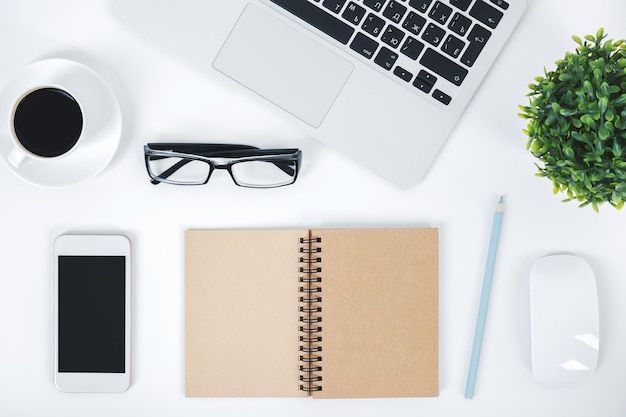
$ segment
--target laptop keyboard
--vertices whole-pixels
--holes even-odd
[[[280,0],[269,0],[357,53],[371,63],[419,94],[426,94],[444,105],[449,105],[454,97],[456,88],[460,87],[510,5],[504,0]]]

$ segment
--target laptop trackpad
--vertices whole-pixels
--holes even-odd
[[[318,128],[353,69],[353,64],[283,22],[269,13],[249,4],[244,10],[237,23],[213,63],[214,68],[312,126]]]

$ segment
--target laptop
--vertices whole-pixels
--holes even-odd
[[[523,13],[526,0],[117,0],[113,7],[114,15],[127,26],[163,48],[197,66],[214,82],[234,84],[253,100],[265,102],[306,133],[357,162],[398,187],[409,190],[420,182]]]

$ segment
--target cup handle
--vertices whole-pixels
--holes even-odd
[[[26,156],[18,147],[14,147],[11,151],[8,156],[8,160],[15,168],[19,168],[19,167],[24,160]]]

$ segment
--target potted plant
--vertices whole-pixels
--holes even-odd
[[[524,132],[528,137],[527,148],[538,160],[538,176],[552,180],[554,193],[565,192],[568,197],[562,201],[579,201],[581,207],[591,205],[596,212],[601,204],[607,202],[618,210],[623,207],[626,199],[626,43],[622,40],[605,40],[606,36],[602,27],[594,36],[588,35],[582,40],[576,36],[572,37],[578,46],[574,53],[567,52],[563,59],[556,61],[557,68],[551,72],[544,69],[544,75],[535,78],[535,83],[529,85],[530,105],[518,107],[523,111],[518,115],[529,122]]]

